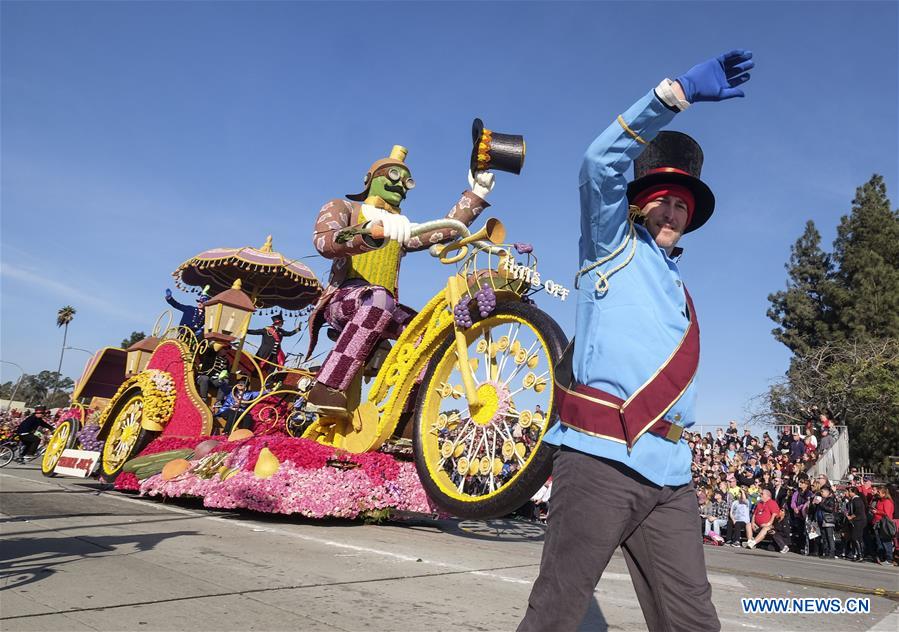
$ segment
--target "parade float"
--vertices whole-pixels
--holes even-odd
[[[262,248],[217,248],[200,253],[180,265],[173,275],[180,290],[209,292],[201,330],[171,325],[171,313],[162,313],[149,337],[125,349],[103,348],[90,360],[73,393],[73,402],[50,440],[41,467],[49,477],[92,453],[100,479],[147,496],[201,498],[206,507],[237,508],[314,517],[387,516],[391,511],[441,512],[470,519],[506,515],[526,502],[545,481],[551,466],[552,447],[542,441],[555,413],[553,369],[568,342],[560,326],[534,303],[536,293],[564,300],[568,290],[560,284],[541,279],[531,245],[507,242],[502,222],[489,218],[475,234],[457,220],[443,219],[416,225],[413,236],[440,228],[458,237],[430,246],[430,254],[455,270],[391,345],[386,339],[376,347],[346,393],[351,415],[333,418],[310,411],[306,400],[319,368],[306,357],[279,364],[252,354],[244,343],[252,314],[283,310],[296,317],[307,314],[323,288],[308,267],[273,250],[270,238]],[[198,366],[213,345],[227,355],[231,373],[251,395],[227,433],[212,398],[201,398],[196,386]],[[367,231],[359,226],[346,229],[343,240]]]

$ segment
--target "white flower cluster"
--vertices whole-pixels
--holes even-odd
[[[150,379],[157,390],[158,390],[166,394],[174,393],[175,389],[175,385],[172,378],[168,373],[156,370],[150,370]]]

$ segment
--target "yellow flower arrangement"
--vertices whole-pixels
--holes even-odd
[[[124,381],[98,420],[100,427],[104,426],[111,411],[115,408],[114,404],[124,392],[134,387],[139,387],[143,401],[141,426],[150,430],[161,431],[173,414],[176,396],[176,391],[174,381],[171,375],[167,372],[155,369],[148,369]]]

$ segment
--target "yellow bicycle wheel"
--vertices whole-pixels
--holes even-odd
[[[139,453],[153,437],[155,433],[142,428],[141,423],[143,408],[143,396],[138,388],[125,393],[115,404],[116,408],[110,416],[112,421],[105,439],[102,455],[101,472],[107,480],[113,480],[120,474],[125,463]]]
[[[523,505],[546,480],[550,472],[553,449],[542,440],[554,417],[553,371],[568,341],[556,322],[533,305],[521,302],[499,303],[490,316],[475,323],[465,333],[478,400],[478,406],[471,406],[464,390],[453,338],[449,337],[438,349],[431,361],[420,391],[413,436],[417,469],[428,494],[444,510],[464,518],[484,518],[505,515]]]
[[[81,428],[80,422],[74,419],[70,419],[60,423],[55,430],[48,441],[41,463],[41,470],[43,475],[48,476],[54,476],[53,472],[64,450],[75,447],[75,437]]]

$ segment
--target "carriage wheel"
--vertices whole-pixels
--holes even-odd
[[[489,317],[474,323],[465,333],[479,403],[478,407],[470,407],[464,391],[452,335],[441,345],[431,362],[420,392],[413,435],[416,466],[423,484],[430,497],[442,508],[458,516],[471,519],[506,515],[524,504],[548,478],[554,448],[542,442],[546,431],[554,420],[553,371],[567,344],[566,337],[556,322],[531,304],[504,301]]]
[[[77,434],[81,428],[81,424],[78,420],[70,419],[60,423],[48,441],[41,463],[41,470],[44,475],[50,477],[54,476],[53,471],[57,464],[64,450],[75,447]]]
[[[107,480],[114,480],[121,472],[122,468],[126,462],[138,454],[152,439],[156,433],[142,428],[141,424],[143,408],[143,395],[138,388],[122,396],[116,404],[116,409],[111,416],[113,419],[103,447],[101,471]]]

